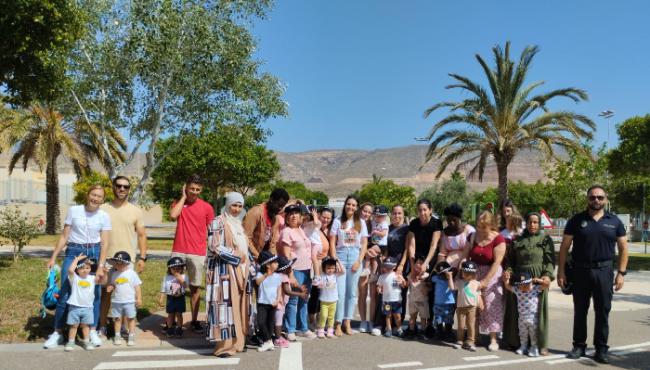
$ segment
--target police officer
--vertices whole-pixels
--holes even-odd
[[[566,357],[576,359],[585,356],[587,332],[587,315],[592,295],[594,300],[595,322],[594,341],[595,351],[594,360],[605,364],[609,363],[607,355],[608,347],[607,343],[609,330],[608,320],[614,288],[617,292],[623,287],[628,259],[626,233],[623,225],[619,218],[603,210],[608,197],[602,186],[594,185],[587,190],[588,209],[575,215],[567,222],[560,250],[557,283],[563,289],[567,283],[565,272],[565,264],[569,248],[572,243],[573,289],[574,312],[573,349]],[[615,255],[615,244],[619,248],[619,267],[614,281],[613,262]]]

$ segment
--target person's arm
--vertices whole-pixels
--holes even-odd
[[[511,292],[514,292],[514,290],[510,282],[510,280],[506,280],[504,279],[503,281],[505,289]],[[534,278],[533,280],[535,280]]]
[[[282,283],[279,285],[278,286],[276,294],[276,299],[273,303],[272,305],[273,307],[277,307],[282,296]]]
[[[259,220],[259,216],[257,211],[258,207],[257,206],[252,208],[245,216],[242,224],[244,231],[248,240],[249,249],[254,258],[257,259],[259,252],[256,245],[254,239],[253,241],[254,232]]]
[[[137,239],[137,243],[140,254],[140,258],[138,260],[136,264],[136,272],[141,273],[144,271],[145,264],[147,257],[147,238],[145,226],[142,223],[136,226]]]
[[[180,215],[182,211],[184,205],[187,198],[186,191],[186,185],[184,184],[182,188],[182,193],[181,197],[171,208],[169,214],[170,218],[172,221],[176,221]]]
[[[445,260],[448,255],[449,251],[448,252],[447,247],[443,241],[444,239],[443,235],[441,233],[441,236],[439,244],[439,253],[437,259],[436,264]]]
[[[102,230],[100,233],[100,249],[99,264],[96,272],[96,276],[101,279],[105,275],[104,270],[105,263],[107,251],[108,250],[110,234],[110,230]]]
[[[554,243],[551,237],[547,235],[544,239],[543,244],[543,268],[541,276],[541,280],[543,280],[546,288],[554,278],[555,264],[555,252]]]
[[[86,256],[82,254],[76,257],[75,257],[68,269],[67,273],[69,277],[73,277],[75,275],[75,271],[77,267],[78,263],[81,259],[86,257]]]
[[[453,273],[449,271],[447,272],[446,273],[447,281],[449,289],[453,291],[456,290],[456,289],[453,277]]]
[[[185,285],[186,282],[183,274],[178,273],[174,273],[175,280],[176,279],[179,283],[181,285]]]
[[[501,265],[502,262],[505,255],[506,248],[505,241],[497,245],[493,250],[493,261],[488,272],[484,278],[480,281],[481,290],[487,287],[492,278],[496,273]]]
[[[562,240],[559,253],[557,279],[557,283],[560,288],[564,288],[566,283],[565,266],[568,252],[573,240],[573,236],[565,233]]]
[[[617,242],[618,252],[619,256],[618,261],[618,271],[627,272],[628,256],[628,252],[627,239],[625,235],[618,237]],[[622,289],[624,284],[624,276],[619,272],[617,272],[615,280],[615,291],[618,291]]]
[[[482,296],[482,294],[477,294],[477,308],[482,311],[484,308],[484,304]]]
[[[367,250],[367,244],[368,238],[366,237],[362,237],[361,240],[359,259],[352,265],[351,270],[352,272],[356,272],[362,264]]]
[[[67,241],[71,232],[71,225],[65,225],[61,234],[54,249],[51,257],[47,263],[47,268],[49,269],[56,264],[56,259],[67,243]]]
[[[271,273],[268,269],[267,272],[263,274],[261,273],[256,277],[255,281],[258,286],[261,286],[264,280],[270,276],[271,276],[272,272]]]
[[[432,240],[429,249],[428,253],[423,264],[424,268],[428,268],[430,262],[433,258],[438,245],[438,243],[440,239],[441,232],[439,230],[433,232]]]
[[[136,296],[136,307],[142,307],[142,298],[141,289],[141,285],[137,285],[135,288]]]

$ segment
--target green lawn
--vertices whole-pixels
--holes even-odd
[[[40,234],[28,244],[30,245],[39,246],[54,247],[59,239],[59,235],[54,235]],[[148,241],[148,248],[154,250],[171,250],[173,242],[173,239],[153,239],[149,238]],[[3,243],[6,245],[11,245],[7,240]]]
[[[0,343],[38,341],[47,336],[52,331],[53,323],[53,312],[49,312],[43,320],[39,317],[40,301],[40,296],[45,286],[46,272],[45,265],[47,259],[37,258],[24,258],[13,264],[10,257],[0,257],[0,309]],[[150,260],[146,265],[146,269],[140,276],[143,281],[143,307],[138,310],[138,317],[142,318],[162,309],[157,306],[161,279],[166,272],[166,261]]]
[[[627,270],[641,270],[650,271],[650,254],[630,254],[629,257]]]

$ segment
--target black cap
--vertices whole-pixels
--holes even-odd
[[[462,270],[465,272],[477,272],[478,268],[477,264],[473,261],[466,261],[462,263]]]
[[[525,271],[518,274],[513,277],[514,279],[513,285],[518,285],[531,283],[532,281],[532,276],[529,272]]]
[[[287,269],[293,265],[297,259],[297,258],[292,259],[294,260],[289,260],[287,257],[283,256],[278,256],[278,258],[277,258],[279,266],[277,270],[279,272],[283,271]]]
[[[275,255],[268,251],[263,251],[259,254],[258,258],[258,262],[260,266],[262,266],[274,261],[279,257]]]
[[[92,266],[96,263],[95,262],[93,259],[86,257],[77,262],[77,266],[76,269],[78,269],[87,266],[85,265],[89,265],[91,268],[92,270]]]
[[[441,261],[436,265],[435,269],[438,274],[442,274],[452,270],[452,267],[449,263],[445,261]]]
[[[302,213],[302,207],[300,207],[305,205],[297,204],[291,204],[287,206],[284,209],[285,214],[296,212]]]
[[[377,205],[374,209],[374,215],[383,216],[384,216],[388,215],[388,211],[389,212],[387,207],[383,205]]]
[[[119,263],[127,264],[131,262],[131,260],[130,256],[127,252],[123,251],[118,251],[120,252],[115,253],[114,257],[106,259],[108,260],[106,261],[112,264],[121,264]]]
[[[172,257],[168,260],[167,265],[168,268],[185,266],[186,264],[184,260],[182,258],[178,257]]]

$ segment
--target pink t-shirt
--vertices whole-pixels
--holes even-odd
[[[311,260],[313,252],[318,253],[317,248],[313,248],[310,240],[301,228],[294,228],[286,227],[281,231],[278,246],[281,247],[289,246],[291,250],[291,255],[286,257],[291,258],[297,258],[296,262],[292,265],[293,270],[311,270],[312,266]]]
[[[208,227],[214,217],[214,212],[212,206],[208,203],[198,198],[196,201],[190,204],[185,203],[180,215],[177,220],[177,225],[173,245],[172,252],[182,253],[200,256],[205,256],[207,249],[207,233]]]

